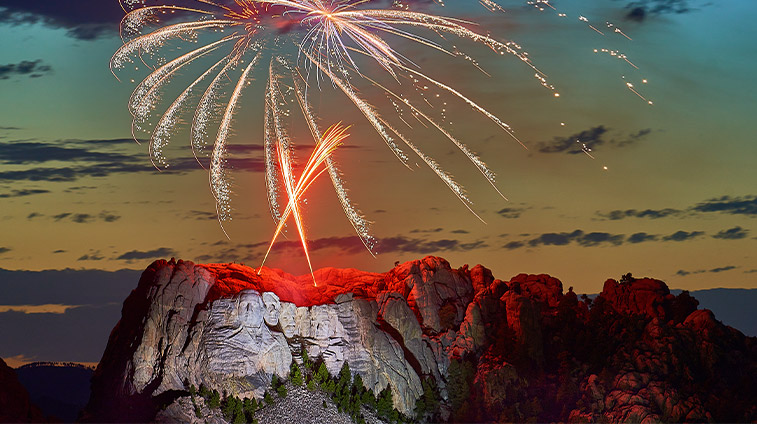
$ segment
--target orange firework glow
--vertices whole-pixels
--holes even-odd
[[[346,132],[349,127],[343,127],[340,122],[328,128],[317,143],[300,176],[296,183],[294,177],[291,160],[291,150],[277,146],[277,160],[288,198],[288,203],[279,221],[261,265],[261,270],[278,236],[281,232],[289,216],[293,217],[312,276],[313,274],[300,207],[300,202],[303,195],[312,184],[327,168],[321,167],[336,149],[342,145],[342,141],[350,135]],[[313,275],[314,285],[318,285]]]

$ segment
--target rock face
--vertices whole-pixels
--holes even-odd
[[[47,422],[43,414],[31,401],[28,392],[19,381],[13,369],[11,368],[0,358],[0,422]]]
[[[389,387],[397,410],[411,417],[424,389],[423,379],[434,379],[443,404],[425,419],[463,421],[748,421],[757,419],[753,381],[757,367],[757,341],[721,324],[685,292],[676,298],[660,280],[608,280],[596,301],[580,301],[571,288],[566,294],[560,281],[547,275],[518,275],[508,282],[495,279],[485,267],[452,269],[443,258],[428,257],[398,266],[384,274],[332,268],[316,271],[317,288],[309,275],[296,277],[278,270],[264,269],[260,275],[250,268],[234,264],[197,265],[190,262],[156,261],[143,274],[138,286],[125,301],[122,318],[114,330],[93,380],[91,398],[84,417],[91,421],[148,421],[154,419],[159,406],[167,406],[159,418],[179,421],[188,416],[187,386],[200,384],[241,397],[262,397],[274,374],[286,378],[292,361],[300,361],[304,349],[310,358],[320,358],[334,376],[345,362],[375,394]]]

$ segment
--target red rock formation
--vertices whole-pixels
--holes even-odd
[[[323,339],[324,349],[335,349],[345,355],[369,345],[377,334],[396,344],[396,364],[405,371],[395,378],[407,380],[400,392],[405,410],[417,399],[421,378],[434,378],[443,400],[441,409],[424,418],[470,422],[660,422],[711,421],[728,422],[757,421],[757,390],[753,382],[757,372],[757,341],[719,322],[709,310],[697,310],[697,301],[685,292],[674,297],[661,280],[624,278],[619,282],[609,279],[595,301],[580,300],[570,287],[564,294],[562,281],[548,275],[517,275],[509,281],[498,280],[483,266],[451,268],[448,262],[435,256],[398,265],[387,273],[370,273],[352,269],[326,268],[315,272],[316,288],[310,275],[296,276],[265,267],[262,272],[237,264],[196,265],[186,262],[155,262],[144,274],[140,285],[124,304],[124,318],[115,330],[96,375],[96,385],[118,380],[123,394],[134,396],[132,367],[145,382],[166,370],[151,343],[176,337],[192,349],[203,339],[195,337],[199,327],[214,328],[209,308],[214,301],[225,303],[231,317],[243,303],[230,298],[249,288],[273,298],[299,306],[333,305],[359,298],[362,306],[344,307],[330,319],[322,308],[324,322],[345,323],[339,331]],[[265,318],[272,331],[292,335],[299,331],[316,338],[320,328],[304,331],[295,313],[293,330]],[[362,333],[349,341],[330,345],[329,340],[349,340],[343,327],[355,329],[359,321]],[[89,403],[107,411],[115,410],[111,398],[94,399]],[[166,387],[178,394],[182,387],[167,386],[168,377],[144,387]],[[155,365],[145,366],[132,358],[141,358],[148,353],[156,357]],[[146,313],[157,330],[150,330],[151,338],[144,337]],[[166,355],[179,357],[183,347],[170,345]],[[173,315],[166,325],[161,324],[164,309]],[[360,364],[365,368],[377,361],[361,357]],[[129,357],[132,365],[126,366],[120,356]],[[285,306],[274,306],[273,315]],[[189,377],[198,378],[199,368]],[[169,293],[157,287],[172,287]]]

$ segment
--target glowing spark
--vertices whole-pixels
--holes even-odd
[[[314,283],[317,287],[310,259],[304,227],[302,221],[300,202],[303,195],[312,184],[326,169],[317,170],[343,142],[341,142],[349,136],[346,132],[349,127],[343,127],[338,123],[328,128],[317,143],[300,176],[295,184],[291,161],[286,148],[280,144],[277,144],[278,162],[289,200],[275,231],[261,265],[261,270],[278,236],[281,232],[285,222],[290,215],[293,217],[299,233],[302,246],[310,268]]]
[[[226,166],[227,145],[243,89],[251,83],[253,67],[262,60],[269,60],[266,71],[263,134],[266,190],[270,212],[277,227],[271,246],[291,215],[298,231],[312,272],[299,200],[316,177],[327,170],[343,211],[366,248],[373,254],[375,240],[370,233],[370,223],[353,204],[347,192],[343,177],[331,156],[330,142],[337,146],[346,135],[342,127],[333,127],[321,134],[317,116],[308,99],[312,70],[319,88],[322,80],[345,96],[360,111],[393,154],[410,170],[409,159],[400,145],[413,151],[478,219],[464,190],[437,162],[391,124],[360,93],[353,83],[365,82],[386,92],[404,125],[416,122],[440,132],[476,167],[502,198],[493,171],[443,124],[451,124],[446,102],[430,95],[429,89],[436,90],[486,117],[519,142],[511,126],[459,90],[426,74],[391,42],[400,39],[453,58],[466,60],[476,69],[489,76],[476,59],[449,42],[448,37],[465,40],[487,47],[496,55],[512,55],[534,71],[534,78],[555,97],[561,96],[515,41],[500,41],[473,30],[475,23],[410,10],[409,5],[398,2],[390,9],[366,9],[367,0],[237,0],[219,3],[213,0],[187,0],[180,5],[140,0],[121,0],[121,6],[126,13],[119,28],[124,44],[112,55],[110,69],[133,68],[138,58],[150,72],[135,88],[128,102],[135,141],[139,132],[150,132],[149,156],[157,169],[169,167],[163,151],[191,101],[195,100],[189,142],[198,164],[211,143],[209,179],[221,225],[231,218],[231,184]],[[325,167],[317,172],[309,168],[295,181],[293,172],[294,150],[288,127],[291,107],[296,101],[317,146],[310,160]],[[162,102],[164,88],[179,74],[189,73],[198,63],[211,64],[176,96],[154,125],[151,118]],[[390,83],[399,84],[408,78],[423,101],[412,101]],[[383,84],[365,74],[381,71],[395,80]],[[491,12],[505,11],[495,0],[478,0]],[[536,8],[557,10],[546,0],[530,0]],[[169,59],[161,56],[166,51],[184,50],[189,42],[188,52]],[[637,68],[623,53],[602,50]],[[608,22],[607,27],[629,39],[621,30]],[[646,100],[631,84],[626,82],[628,90]],[[584,16],[578,19],[602,35]],[[365,58],[378,66],[357,66]],[[407,110],[415,120],[405,118],[402,111]],[[297,54],[287,54],[294,44]]]

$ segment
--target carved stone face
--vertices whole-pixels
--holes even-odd
[[[317,305],[312,308],[311,315],[311,334],[316,339],[327,339],[330,334],[331,326],[330,317],[328,311],[327,306],[323,305]]]
[[[284,302],[280,304],[280,314],[278,320],[284,334],[288,338],[290,338],[296,334],[296,324],[295,315],[297,308],[293,303]]]
[[[265,313],[264,318],[266,323],[271,326],[275,326],[278,322],[280,314],[280,309],[281,305],[278,296],[273,293],[269,292],[263,292],[262,299],[265,306]]]
[[[258,327],[263,323],[264,309],[263,300],[257,292],[250,290],[240,291],[239,298],[240,296],[238,313],[240,321],[243,326],[254,327]]]

